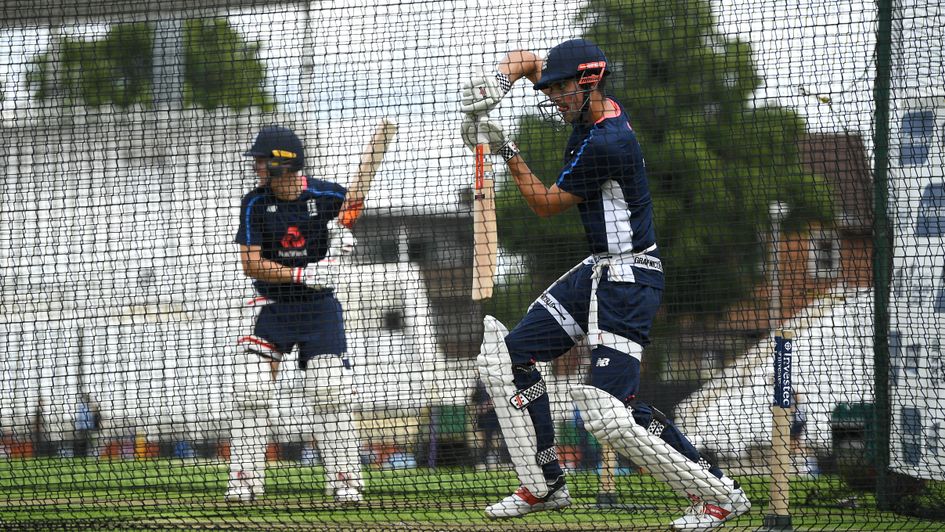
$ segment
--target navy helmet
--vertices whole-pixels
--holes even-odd
[[[276,177],[281,176],[287,169],[293,171],[301,171],[304,167],[304,148],[302,142],[292,130],[281,126],[273,125],[261,128],[251,148],[242,155],[246,156],[260,157],[269,159],[267,164],[271,176]]]
[[[535,90],[545,89],[553,84],[570,79],[576,78],[579,84],[596,86],[610,71],[607,67],[607,60],[602,50],[592,42],[584,39],[573,39],[564,42],[552,48],[544,62],[539,82],[534,85]]]

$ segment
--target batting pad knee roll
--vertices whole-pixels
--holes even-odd
[[[554,453],[554,448],[544,453],[537,453],[538,440],[534,424],[527,410],[526,394],[520,394],[514,382],[511,359],[505,340],[509,330],[491,315],[484,318],[484,334],[480,352],[477,358],[477,363],[481,379],[492,399],[511,459],[521,483],[536,497],[544,497],[550,491],[540,463],[555,458],[548,453]],[[515,400],[521,401],[513,406]]]
[[[609,444],[617,452],[631,459],[634,463],[647,469],[652,476],[666,483],[682,497],[693,495],[712,501],[728,502],[734,490],[734,484],[726,478],[721,479],[710,473],[704,464],[694,462],[675,449],[659,437],[637,423],[630,410],[616,397],[593,386],[579,385],[572,389],[572,397],[582,414],[587,430],[600,441]]]
[[[273,383],[272,370],[269,359],[252,352],[241,351],[235,357],[233,368],[233,399],[239,409],[247,410],[268,409],[273,389]]]

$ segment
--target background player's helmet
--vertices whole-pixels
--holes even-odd
[[[591,85],[595,87],[604,76],[611,72],[607,67],[607,60],[602,50],[593,43],[584,39],[572,39],[564,42],[552,48],[544,62],[540,80],[534,87],[535,91],[546,88],[555,83],[576,77],[580,85]]]
[[[278,177],[284,174],[287,170],[294,171],[301,171],[304,167],[304,148],[302,142],[293,131],[285,127],[272,125],[265,127],[259,131],[251,148],[245,152],[244,156],[268,158],[267,166],[270,177]]]

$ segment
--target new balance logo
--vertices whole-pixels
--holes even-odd
[[[610,358],[601,358],[597,360],[596,365],[598,367],[604,367],[608,366],[610,362]]]

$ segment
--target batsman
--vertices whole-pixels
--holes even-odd
[[[352,366],[348,358],[341,306],[333,291],[339,282],[340,262],[353,251],[356,240],[338,218],[345,218],[346,189],[338,184],[302,175],[305,158],[303,144],[292,130],[279,126],[261,128],[251,148],[243,155],[252,157],[258,185],[242,198],[237,236],[243,272],[252,279],[259,296],[252,301],[257,313],[254,332],[239,339],[235,358],[231,436],[230,480],[224,499],[235,502],[248,502],[263,496],[270,413],[274,383],[284,357],[297,347],[299,369],[304,372],[304,404],[298,408],[312,408],[315,416],[314,428],[325,470],[327,493],[339,502],[361,502],[363,486],[359,452],[360,443],[351,412],[354,396]]]
[[[642,150],[624,107],[603,92],[611,67],[601,49],[585,39],[573,39],[553,47],[544,59],[529,51],[514,51],[506,55],[492,72],[475,75],[462,86],[462,136],[468,147],[487,140],[491,151],[504,159],[516,184],[531,210],[540,217],[551,217],[577,205],[591,253],[542,293],[510,333],[495,317],[485,316],[483,341],[477,363],[481,377],[494,401],[505,440],[521,485],[516,492],[485,509],[489,518],[519,517],[532,512],[564,508],[572,503],[557,454],[549,398],[536,362],[553,360],[581,341],[592,347],[589,385],[576,386],[570,391],[590,433],[665,483],[691,504],[682,516],[671,523],[678,530],[701,530],[715,527],[749,510],[751,504],[739,484],[707,461],[669,419],[637,398],[642,357],[664,289],[663,268],[655,235],[653,208]],[[573,128],[564,153],[564,163],[555,183],[547,188],[532,172],[515,145],[487,115],[521,78],[527,78],[545,97],[539,104],[539,114],[553,123]]]

